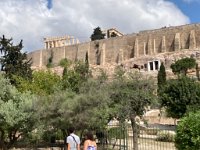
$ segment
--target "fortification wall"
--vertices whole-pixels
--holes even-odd
[[[89,59],[89,63],[92,65],[118,64],[120,64],[125,61],[133,58],[136,59],[145,56],[155,56],[160,53],[173,52],[179,51],[183,49],[187,49],[196,50],[200,49],[200,24],[189,24],[191,25],[186,25],[174,27],[164,27],[160,29],[142,31],[136,34],[131,34],[118,37],[115,37],[107,39],[99,40],[83,43],[60,47],[48,49],[43,49],[32,52],[28,54],[28,58],[32,58],[32,62],[33,62],[32,66],[37,66],[39,67],[46,66],[50,57],[52,56],[53,64],[58,64],[61,59],[66,58],[74,61],[77,60],[85,60],[86,53],[88,53]]]

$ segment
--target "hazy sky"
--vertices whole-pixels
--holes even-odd
[[[99,26],[104,29],[115,27],[124,34],[128,34],[142,30],[160,28],[166,26],[173,26],[200,22],[200,0],[0,0],[0,35],[4,35],[8,38],[12,37],[16,43],[23,39],[24,51],[33,51],[44,47],[43,42],[43,37],[71,35],[83,42],[91,40],[89,38],[95,27]]]

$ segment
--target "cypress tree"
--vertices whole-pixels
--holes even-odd
[[[105,38],[105,34],[102,33],[104,32],[102,32],[100,27],[98,27],[94,29],[93,33],[90,38],[91,38],[91,41],[104,39]]]
[[[86,72],[89,73],[89,63],[88,52],[86,52],[85,60]]]
[[[158,72],[157,81],[158,88],[158,92],[159,94],[162,88],[166,83],[166,74],[165,67],[162,61],[160,68]]]

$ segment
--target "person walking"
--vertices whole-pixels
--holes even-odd
[[[75,131],[74,127],[70,127],[68,130],[68,133],[69,135],[66,140],[67,146],[67,150],[80,150],[80,140],[79,136],[78,136],[73,132]]]
[[[86,139],[84,143],[84,149],[82,150],[97,150],[97,145],[93,136],[92,132],[88,132],[86,135]]]

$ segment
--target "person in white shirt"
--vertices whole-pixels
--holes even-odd
[[[67,150],[80,150],[80,140],[79,135],[78,137],[75,133],[74,135],[74,129],[75,131],[74,127],[70,127],[68,130],[68,133],[69,135],[66,140],[67,146]]]

